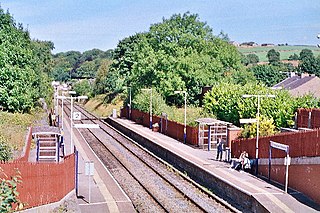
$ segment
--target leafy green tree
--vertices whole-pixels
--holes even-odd
[[[313,52],[309,49],[303,49],[300,53],[300,61],[299,68],[302,73],[306,73],[315,74],[318,76],[320,76],[320,61],[315,58]]]
[[[186,90],[188,93],[188,102],[192,104],[198,104],[198,96],[201,92],[202,87],[206,85],[211,85],[227,76],[231,79],[236,72],[238,77],[243,77],[237,73],[244,70],[239,53],[236,48],[225,41],[213,35],[212,30],[206,23],[200,21],[198,15],[194,14],[187,13],[183,14],[176,14],[167,19],[163,19],[161,23],[153,24],[150,28],[148,32],[136,34],[120,41],[114,52],[114,62],[111,66],[109,76],[112,79],[118,79],[107,91],[116,91],[124,85],[129,85],[137,92],[140,88],[153,87],[157,89],[169,104],[173,103],[175,99],[173,95],[175,90]]]
[[[103,59],[100,64],[100,65],[96,74],[96,77],[94,83],[93,89],[94,95],[103,94],[108,86],[107,83],[107,75],[109,70],[110,64],[111,66],[112,61],[108,59]]]
[[[280,66],[266,65],[258,65],[250,68],[249,70],[253,72],[257,80],[264,83],[266,86],[270,87],[278,83],[283,80],[286,76],[281,70],[280,72]]]
[[[297,99],[291,96],[287,90],[271,90],[270,88],[260,85],[250,83],[242,86],[228,83],[221,83],[216,85],[212,88],[211,92],[207,92],[204,98],[204,109],[208,112],[214,115],[219,119],[234,123],[235,125],[239,125],[239,118],[255,118],[257,111],[257,98],[243,98],[242,95],[247,94],[274,94],[276,98],[261,98],[260,110],[260,114],[269,118],[272,118],[277,128],[284,127],[289,127],[292,123],[294,114],[297,108],[302,107],[306,107],[310,108],[318,106],[318,100],[317,100],[311,96],[305,96]]]
[[[89,97],[91,97],[93,92],[92,90],[92,86],[89,80],[85,79],[84,79],[82,80],[81,80],[74,84],[73,86],[74,92],[75,90],[78,95],[85,95]]]
[[[50,43],[46,44],[31,40],[28,32],[24,30],[21,24],[17,24],[9,12],[5,13],[0,7],[0,86],[0,105],[6,110],[10,112],[20,111],[21,112],[29,112],[35,105],[40,97],[46,94],[48,88],[46,85],[48,84],[48,80],[45,75],[46,68],[44,64],[50,60],[48,53],[52,47]]]
[[[272,49],[268,51],[267,56],[268,60],[271,65],[277,65],[280,61],[280,53],[274,49]]]
[[[292,55],[290,55],[288,59],[291,60],[299,60],[299,55],[295,53]]]
[[[257,64],[259,61],[259,57],[255,54],[249,54],[245,57],[247,57],[248,64]]]
[[[140,93],[136,95],[132,101],[133,108],[146,112],[149,112],[150,110],[150,91],[141,91]],[[161,115],[162,112],[166,111],[167,106],[164,99],[163,98],[160,93],[159,93],[154,89],[152,89],[152,114],[155,115]]]

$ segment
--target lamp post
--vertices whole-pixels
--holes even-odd
[[[126,86],[122,88],[127,89],[129,89],[129,120],[131,120],[131,108],[132,110],[131,105],[132,104],[131,97],[131,87]]]
[[[187,92],[185,91],[174,91],[175,95],[176,94],[184,93],[184,143],[186,143],[186,106],[187,106],[186,102],[187,96]]]
[[[58,106],[58,102],[57,98],[58,94],[58,88],[60,84],[60,82],[58,81],[52,81],[51,85],[54,87],[54,98],[53,105],[55,116],[58,112],[57,110]]]
[[[320,34],[319,35],[318,33],[317,38],[320,39]],[[318,44],[317,45],[320,49],[320,44]]]
[[[263,97],[269,98],[273,98],[276,96],[274,95],[269,95],[271,94],[263,95],[250,95],[246,94],[241,97],[245,98],[256,97],[257,99],[257,124],[256,147],[256,161],[255,159],[256,165],[256,176],[258,173],[258,163],[259,155],[258,157],[259,151],[259,146],[258,148],[259,142],[259,125],[260,109],[260,98]]]
[[[140,89],[143,91],[150,91],[150,109],[149,110],[150,118],[149,122],[150,120],[150,129],[152,129],[152,88],[148,89]]]

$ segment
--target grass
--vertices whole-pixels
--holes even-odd
[[[123,105],[123,100],[119,97],[114,100],[113,103],[109,104],[104,104],[105,95],[100,95],[90,99],[84,106],[85,108],[94,114],[99,117],[106,117],[111,115],[113,109],[117,109],[117,113],[119,116],[120,108],[124,106]],[[207,115],[203,113],[203,109],[198,107],[193,107],[189,106],[191,107],[187,107],[187,125],[194,126],[198,125],[197,124],[196,119],[206,117],[212,117],[212,115]],[[168,115],[168,119],[171,120],[184,124],[184,107],[180,108],[172,107],[167,106],[166,108],[165,106],[164,112]]]
[[[123,105],[123,100],[121,100],[117,98],[110,104],[104,104],[105,96],[106,95],[100,95],[90,99],[84,106],[85,108],[94,114],[99,117],[106,117],[112,114],[113,109],[115,109],[117,110],[117,114],[119,114],[120,110],[120,109]]]
[[[1,138],[0,143],[5,143],[9,145],[16,153],[20,153],[25,145],[25,141],[26,135],[28,128],[32,125],[38,125],[38,121],[42,119],[46,119],[46,114],[42,112],[38,111],[36,111],[30,114],[13,113],[3,112],[1,110],[0,115],[0,132]]]
[[[294,54],[295,52],[298,56],[300,54],[301,50],[305,49],[309,49],[313,51],[314,55],[317,56],[320,54],[320,48],[319,48],[315,46],[306,46],[300,45],[302,46],[296,46],[292,45],[290,46],[283,46],[263,47],[259,46],[255,47],[238,47],[238,50],[242,53],[246,55],[251,54],[256,54],[261,62],[265,61],[269,61],[268,60],[266,56],[268,51],[272,49],[274,49],[279,52],[280,52],[280,60],[286,60],[290,57],[289,56]]]

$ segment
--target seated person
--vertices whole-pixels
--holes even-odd
[[[240,169],[244,170],[246,169],[250,169],[251,167],[250,161],[248,157],[248,153],[245,151],[244,151],[240,154],[239,159],[236,159],[232,160],[231,164],[231,168],[236,170],[240,170]]]

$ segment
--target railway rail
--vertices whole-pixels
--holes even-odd
[[[100,129],[80,129],[81,133],[95,152],[106,166],[130,198],[138,212],[238,212],[238,210],[194,182],[167,163],[122,134],[106,123],[96,117],[82,108],[75,105],[75,110],[80,111],[85,118],[79,122],[89,124],[99,124]],[[67,114],[70,114],[70,105],[65,104],[64,109]]]

